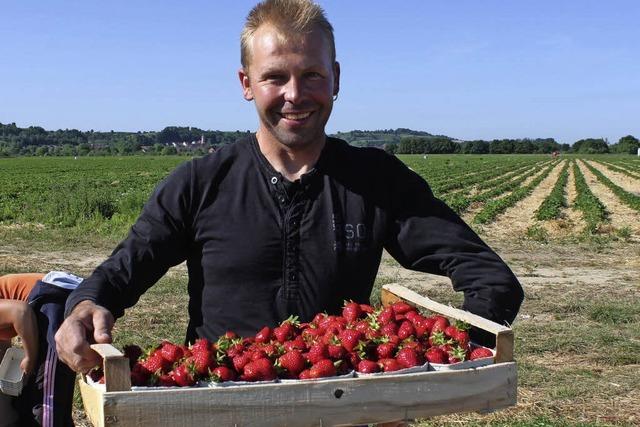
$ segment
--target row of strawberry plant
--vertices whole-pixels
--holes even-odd
[[[634,194],[628,192],[614,183],[601,172],[588,163],[583,161],[586,167],[606,186],[622,201],[636,211],[640,211],[640,197]]]
[[[504,165],[506,166],[493,168],[490,169],[465,178],[456,180],[450,179],[444,182],[440,185],[434,186],[434,191],[441,195],[456,189],[469,188],[477,184],[499,176],[512,169],[513,165]]]
[[[530,172],[533,170],[539,170],[542,164],[547,163],[544,161],[540,162],[536,162],[534,165],[529,164],[525,164],[525,165],[516,169],[511,172],[501,176],[499,178],[492,180],[488,180],[484,182],[478,184],[476,187],[477,190],[482,190],[495,187],[501,185],[526,172]]]
[[[609,169],[623,174],[633,178],[636,179],[640,179],[640,174],[634,171],[628,169],[626,165],[620,164],[615,164],[610,162],[606,162],[600,161],[598,163],[602,164]]]
[[[459,214],[463,212],[474,202],[484,202],[490,199],[496,198],[504,193],[508,193],[521,185],[528,178],[541,170],[541,165],[528,170],[523,174],[521,174],[516,180],[508,180],[499,184],[490,190],[471,196],[466,196],[460,193],[454,194],[444,198],[446,203]]]
[[[607,212],[605,207],[597,197],[593,194],[588,186],[582,173],[576,162],[574,161],[572,166],[574,174],[574,178],[576,193],[576,198],[574,202],[574,209],[580,210],[587,225],[587,231],[593,233],[597,230],[600,224],[607,221]]]
[[[566,207],[565,189],[568,179],[568,167],[569,163],[566,161],[555,184],[551,192],[540,205],[536,212],[536,219],[541,220],[547,220],[559,218],[563,207]]]
[[[476,223],[483,224],[491,222],[495,217],[527,196],[547,177],[556,166],[558,162],[555,162],[549,166],[526,186],[517,189],[508,195],[502,198],[489,201],[479,213],[474,217],[473,222]]]

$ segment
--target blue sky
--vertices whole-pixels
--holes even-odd
[[[561,1],[391,1],[328,0],[320,1],[335,29],[338,59],[342,69],[341,93],[327,127],[328,132],[405,127],[465,139],[552,137],[567,144],[586,137],[606,137],[613,143],[626,134],[640,135],[640,1]],[[239,63],[239,35],[244,18],[255,2],[242,0],[193,1],[28,1],[3,1],[0,23],[0,122],[22,126],[39,125],[47,129],[74,128],[85,130],[159,130],[171,124],[223,130],[256,130],[257,120],[253,105],[243,100],[237,78]]]

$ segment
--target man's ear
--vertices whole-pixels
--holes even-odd
[[[238,74],[242,88],[243,92],[243,96],[245,100],[249,101],[253,101],[253,94],[251,89],[249,77],[248,72],[243,68],[239,68]]]
[[[340,86],[340,66],[339,62],[335,61],[333,69],[334,75],[334,83],[333,94],[334,96],[338,95]]]

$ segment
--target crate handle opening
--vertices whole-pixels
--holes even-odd
[[[106,392],[119,391],[127,391],[131,390],[131,383],[129,359],[124,356],[119,350],[110,344],[94,344],[89,346],[103,358],[103,367]]]

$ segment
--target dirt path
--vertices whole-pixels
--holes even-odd
[[[535,212],[543,201],[550,193],[558,179],[563,166],[566,161],[560,161],[551,172],[533,191],[529,196],[520,201],[500,215],[492,223],[488,224],[483,227],[484,232],[488,235],[500,238],[511,236],[523,236],[528,228],[538,222],[534,217]],[[526,182],[523,186],[527,185]]]
[[[625,228],[630,229],[635,239],[640,239],[640,214],[621,202],[608,188],[601,183],[594,174],[589,171],[582,161],[578,161],[577,163],[586,180],[587,184],[592,192],[605,206],[609,214],[609,218],[612,226],[617,230]]]
[[[633,194],[640,196],[640,179],[635,179],[629,176],[610,169],[601,163],[592,161],[584,161],[602,173],[606,176],[615,184],[622,188],[626,191]]]

